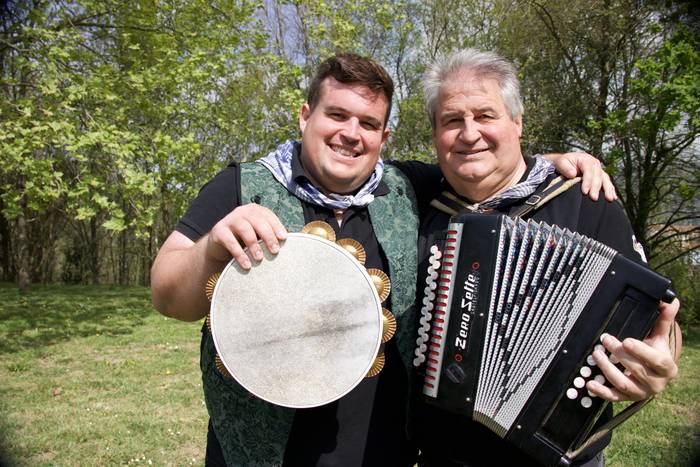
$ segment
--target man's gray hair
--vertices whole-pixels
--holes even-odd
[[[489,78],[497,80],[501,93],[501,97],[512,119],[522,115],[524,110],[520,93],[520,86],[515,65],[511,62],[492,52],[486,52],[471,48],[467,48],[453,53],[448,56],[437,59],[429,68],[423,76],[423,87],[426,106],[433,129],[435,128],[435,117],[440,89],[448,79],[459,73],[468,73],[473,74],[480,78]]]

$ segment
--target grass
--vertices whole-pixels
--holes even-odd
[[[36,286],[27,295],[20,295],[12,285],[0,283],[0,465],[16,466],[151,465],[203,465],[206,431],[206,412],[203,404],[198,359],[200,324],[180,322],[162,317],[152,309],[147,288],[101,286]],[[616,431],[613,443],[606,452],[608,466],[690,465],[695,447],[700,446],[700,330],[684,330],[684,348],[681,364],[681,375],[664,394]]]
[[[4,455],[2,465],[38,466],[129,465],[202,465],[206,434],[206,412],[203,401],[198,363],[199,325],[164,318],[152,309],[147,288],[60,286],[34,287],[28,295],[20,295],[10,285],[0,285],[0,438],[0,446]]]
[[[606,451],[606,459],[609,466],[685,466],[700,465],[700,328],[683,330],[684,345],[679,364],[680,376],[672,382],[669,388],[614,432],[613,441]]]

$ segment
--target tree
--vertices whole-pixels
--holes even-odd
[[[501,22],[496,42],[503,53],[519,62],[526,106],[526,147],[532,150],[562,150],[573,148],[589,151],[601,158],[612,174],[628,216],[639,239],[644,245],[652,264],[661,265],[691,250],[687,248],[667,254],[674,238],[680,236],[697,238],[697,230],[686,225],[697,225],[699,214],[696,198],[698,178],[697,153],[697,107],[698,99],[697,34],[685,31],[679,20],[679,5],[671,3],[624,0],[605,0],[590,2],[537,1],[531,0],[512,10]]]

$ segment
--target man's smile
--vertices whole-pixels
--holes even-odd
[[[350,158],[354,158],[360,155],[361,153],[349,147],[335,144],[329,144],[329,147],[337,154],[343,157]]]
[[[488,146],[487,148],[465,149],[458,149],[451,151],[455,154],[457,154],[466,157],[472,156],[489,150]]]

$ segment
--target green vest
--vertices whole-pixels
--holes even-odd
[[[295,410],[267,403],[250,394],[233,380],[223,377],[215,367],[215,349],[209,332],[204,326],[201,353],[201,364],[206,405],[216,434],[228,465],[233,466],[268,466],[281,465]],[[416,335],[416,319],[414,309],[417,263],[418,214],[414,190],[406,176],[393,166],[387,165],[382,179],[389,187],[389,193],[375,198],[367,207],[376,237],[388,260],[392,288],[391,307],[397,321],[397,345],[407,370],[411,368]],[[305,223],[301,202],[276,181],[267,168],[257,163],[241,164],[241,184],[242,204],[254,202],[273,210],[290,232],[299,232]]]

